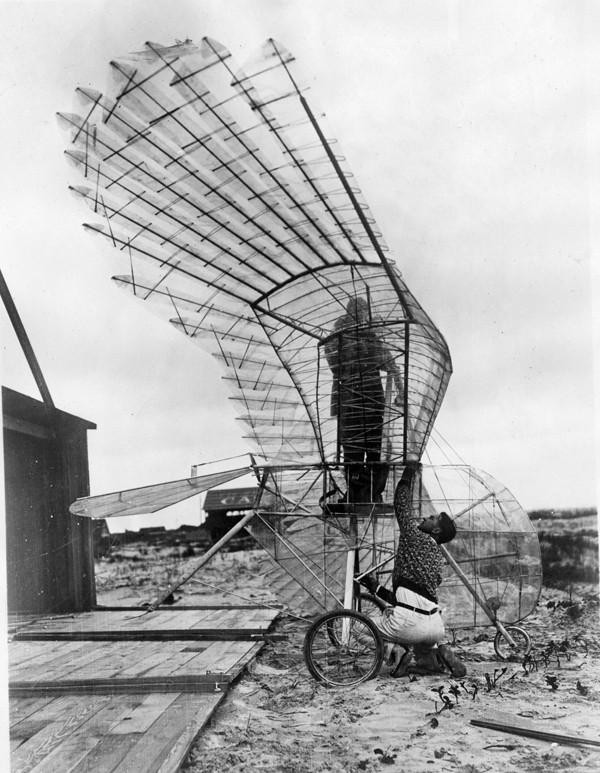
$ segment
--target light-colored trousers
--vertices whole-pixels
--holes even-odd
[[[386,641],[402,644],[406,647],[415,645],[433,646],[445,639],[445,630],[440,611],[430,615],[425,615],[406,609],[400,606],[386,608],[380,615],[373,618],[373,622],[377,625]],[[397,601],[407,605],[428,611],[438,606],[438,605],[408,589],[399,587],[396,592]]]

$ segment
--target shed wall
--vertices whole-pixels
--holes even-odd
[[[4,460],[5,469],[8,609],[12,612],[77,612],[91,609],[95,602],[92,524],[89,520],[76,518],[69,513],[69,506],[76,498],[89,495],[89,479],[87,445],[87,431],[96,425],[61,411],[48,409],[43,403],[3,387]]]

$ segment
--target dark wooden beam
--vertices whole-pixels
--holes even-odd
[[[0,293],[10,319],[20,344],[24,353],[44,402],[50,408],[54,410],[55,406],[29,339],[17,309],[1,271],[0,272]]]
[[[600,747],[600,740],[560,734],[528,727],[505,724],[500,722],[473,719],[469,722],[475,726],[500,732],[510,733],[551,743],[555,743],[567,745],[589,745]]]

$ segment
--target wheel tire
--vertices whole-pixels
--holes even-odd
[[[529,634],[522,628],[518,626],[505,626],[506,630],[514,640],[516,645],[514,648],[508,643],[500,631],[497,634],[494,640],[494,647],[496,654],[500,660],[509,660],[515,662],[519,662],[531,652],[531,640]]]
[[[369,617],[352,610],[343,609],[326,613],[315,620],[306,633],[303,650],[304,657],[308,670],[316,680],[334,687],[347,687],[369,680],[377,675],[383,662],[384,644],[379,630]]]

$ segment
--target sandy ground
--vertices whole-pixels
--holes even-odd
[[[459,681],[443,675],[391,678],[386,666],[375,679],[348,689],[330,689],[314,681],[303,664],[302,645],[308,623],[282,614],[273,631],[276,635],[233,688],[211,722],[196,741],[183,770],[187,773],[211,771],[264,771],[300,773],[322,771],[455,771],[462,773],[537,771],[600,771],[600,747],[558,744],[472,726],[470,719],[497,720],[509,725],[530,726],[545,732],[600,740],[600,635],[597,587],[579,586],[568,591],[545,588],[537,609],[524,623],[534,643],[530,664],[499,662],[493,648],[494,628],[456,631],[454,647],[468,667],[468,675]],[[98,567],[99,603],[138,603],[153,596],[158,586],[193,566],[194,558],[176,562],[173,557],[144,556],[145,561],[103,563]],[[203,584],[222,585],[254,602],[268,602],[272,597],[262,583],[259,550],[218,555],[200,574]],[[211,603],[224,598],[214,588],[190,582],[179,594],[181,603]],[[229,596],[229,603],[241,603],[238,597]]]

